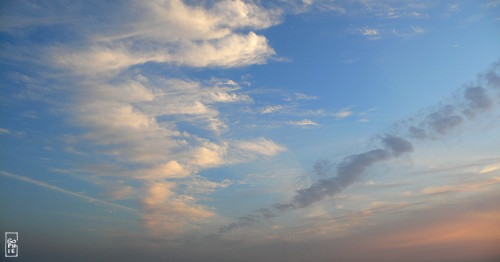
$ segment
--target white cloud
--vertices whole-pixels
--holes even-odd
[[[218,145],[214,143],[209,142],[205,142],[203,145],[193,150],[191,154],[192,158],[192,163],[199,167],[205,168],[219,166],[224,164],[224,156],[226,155],[228,147],[228,143],[226,142],[222,143],[222,145]]]
[[[288,123],[292,125],[305,126],[318,126],[319,124],[309,119],[303,119],[299,121],[291,121]]]
[[[237,67],[265,63],[276,54],[265,36],[256,31],[281,23],[282,11],[275,9],[266,9],[249,1],[216,1],[197,6],[178,0],[128,1],[118,4],[101,4],[102,9],[90,14],[70,8],[59,11],[60,5],[48,3],[47,11],[40,7],[34,20],[39,22],[45,19],[61,23],[78,39],[78,44],[62,40],[52,45],[48,43],[35,51],[41,53],[40,60],[53,69],[63,70],[67,78],[60,80],[72,79],[67,90],[74,102],[66,108],[72,124],[82,129],[83,135],[75,137],[70,148],[92,155],[102,156],[113,165],[122,166],[125,172],[110,172],[110,175],[133,180],[141,185],[136,188],[124,183],[111,185],[108,194],[112,199],[125,199],[133,196],[141,202],[141,214],[146,226],[162,228],[170,232],[179,232],[185,224],[214,215],[210,208],[196,204],[196,197],[189,201],[182,195],[191,190],[194,195],[205,190],[227,187],[231,181],[214,182],[200,177],[197,173],[205,169],[247,161],[261,155],[270,156],[285,151],[284,147],[264,138],[251,141],[224,140],[220,134],[229,129],[228,112],[221,112],[220,108],[235,108],[240,104],[252,102],[252,98],[240,90],[240,86],[231,80],[215,79],[200,81],[157,77],[148,73],[149,65],[155,63],[166,63],[172,66],[205,67]],[[9,28],[16,24],[17,30],[37,24],[25,17],[25,23],[10,23]],[[62,11],[68,16],[63,21],[52,16]],[[196,132],[200,128],[214,132]],[[234,152],[236,157],[228,156],[228,151]],[[0,129],[0,133],[7,133],[6,129]]]
[[[191,203],[188,203],[184,200],[178,197],[173,191],[176,186],[176,183],[166,182],[156,182],[150,185],[149,185],[146,191],[146,196],[142,201],[142,207],[146,212],[141,213],[144,224],[152,231],[150,232],[164,238],[170,238],[182,232],[184,226],[190,222],[195,221],[213,216],[213,212],[209,211],[205,207]]]
[[[500,165],[496,165],[496,164],[494,165],[489,165],[480,170],[479,174],[485,174],[493,172],[500,169]]]
[[[115,75],[120,71],[136,65],[140,65],[148,62],[167,63],[197,67],[215,66],[220,67],[236,67],[264,63],[277,53],[268,44],[266,37],[256,34],[253,30],[263,29],[281,23],[281,11],[277,9],[268,10],[250,2],[236,1],[219,1],[206,8],[188,5],[179,0],[172,1],[136,1],[133,5],[136,11],[132,19],[125,15],[121,18],[111,19],[110,24],[103,26],[84,28],[87,48],[77,49],[61,46],[52,47],[50,51],[53,60],[59,67],[71,69],[74,73],[92,76],[102,76]],[[98,28],[102,31],[93,31]]]
[[[363,29],[359,29],[360,33],[365,36],[374,37],[376,37],[380,36],[380,33],[378,29],[372,28],[361,28]]]
[[[0,128],[0,134],[10,134],[11,133],[8,129],[2,128]]]
[[[236,147],[242,150],[251,152],[267,156],[273,156],[281,152],[286,151],[285,147],[277,144],[271,140],[266,139],[262,137],[255,140],[247,141],[239,141],[235,143],[235,147]]]
[[[427,31],[423,28],[418,26],[411,26],[411,28],[413,32],[413,33],[417,34],[421,34],[426,32]]]
[[[495,8],[500,5],[500,0],[490,0],[489,2],[483,5],[484,7],[489,8]]]
[[[190,175],[190,171],[185,167],[184,167],[176,161],[172,160],[164,164],[159,165],[148,170],[143,170],[144,174],[143,178],[150,180],[161,180],[167,178],[182,178],[186,177]]]
[[[317,99],[317,96],[309,96],[305,94],[297,92],[295,94],[295,98],[299,100],[313,100]]]
[[[281,105],[271,105],[266,107],[261,110],[261,114],[267,114],[276,112],[282,109],[284,107]]]
[[[199,194],[205,194],[213,192],[218,189],[221,188],[226,188],[233,184],[234,182],[230,180],[226,179],[220,182],[217,182],[211,181],[203,177],[199,176],[195,176],[186,184],[190,193]]]
[[[421,191],[424,195],[441,194],[451,193],[466,192],[470,192],[479,191],[485,188],[496,185],[500,184],[500,177],[491,177],[476,181],[468,182],[460,184],[447,185],[437,186],[430,186],[422,189]]]
[[[348,109],[344,109],[340,111],[336,113],[335,112],[335,117],[340,118],[345,118],[350,116],[354,113],[350,110]]]

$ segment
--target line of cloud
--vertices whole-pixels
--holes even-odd
[[[486,73],[478,75],[478,85],[469,85],[459,90],[461,95],[450,103],[441,105],[422,116],[399,122],[395,124],[396,128],[385,134],[376,136],[383,147],[345,157],[336,168],[336,176],[321,179],[307,187],[296,191],[295,195],[290,201],[282,203],[276,203],[271,207],[280,212],[285,212],[289,210],[305,208],[326,198],[335,196],[347,187],[360,179],[367,169],[375,164],[393,159],[412,152],[414,147],[410,140],[420,141],[427,139],[441,139],[463,124],[480,114],[486,112],[494,106],[498,104],[500,95],[500,61],[494,63]],[[219,235],[235,229],[252,225],[261,221],[262,216],[253,215],[251,221],[246,220],[235,222],[220,228]],[[329,171],[328,163],[319,161],[314,166],[314,171],[323,176]],[[480,85],[485,84],[486,88]],[[489,94],[494,91],[494,95]]]
[[[128,211],[137,212],[137,210],[133,208],[121,205],[115,203],[92,197],[79,193],[66,190],[56,186],[46,183],[42,181],[32,179],[25,176],[17,175],[4,171],[0,171],[0,175],[17,180],[28,183],[55,191],[74,197],[86,200],[91,203],[97,203],[116,208]]]

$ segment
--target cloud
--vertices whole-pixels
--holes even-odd
[[[134,211],[132,212],[138,211],[133,208],[126,206],[121,205],[111,202],[88,196],[80,193],[69,191],[53,185],[51,185],[42,181],[35,180],[27,177],[13,174],[4,171],[0,171],[0,175],[11,178],[28,183],[45,188],[65,194],[74,197],[78,198],[83,199],[91,203],[96,203],[111,207],[112,207],[128,211]]]
[[[427,31],[423,28],[418,26],[411,26],[411,28],[414,34],[422,34],[426,32]]]
[[[131,67],[151,62],[197,67],[237,67],[265,63],[277,53],[269,46],[266,38],[251,31],[270,27],[281,22],[281,11],[277,9],[265,9],[251,2],[235,1],[218,1],[205,7],[193,6],[178,0],[172,1],[160,1],[123,3],[132,5],[136,11],[133,15],[113,18],[104,26],[83,28],[87,48],[76,49],[62,46],[57,46],[50,48],[53,60],[59,67],[70,68],[73,73],[91,76],[100,76],[115,75],[119,72]]]
[[[350,116],[354,113],[350,110],[348,109],[344,109],[334,114],[336,116],[334,117],[341,118],[345,118]]]
[[[346,158],[337,166],[337,176],[326,179],[322,179],[309,187],[297,191],[297,193],[292,202],[294,207],[306,207],[321,200],[327,196],[333,196],[358,179],[367,168],[378,162],[387,160],[393,157],[398,157],[402,155],[413,151],[413,145],[406,139],[400,136],[390,135],[385,135],[380,138],[385,149],[376,149],[359,154],[352,155]],[[458,100],[456,104],[442,106],[427,115],[422,121],[419,126],[425,126],[429,131],[443,135],[449,132],[464,121],[463,117],[455,112],[454,107],[458,106]],[[463,97],[468,102],[467,109],[473,112],[481,112],[491,107],[491,101],[487,95],[485,89],[480,87],[469,87],[464,90]],[[417,137],[424,138],[428,132],[421,128],[410,126],[411,137]]]
[[[430,186],[422,189],[421,191],[423,195],[445,194],[463,192],[468,192],[477,191],[481,189],[500,184],[500,177],[493,177],[485,179],[479,181],[475,181],[462,184],[447,185],[437,186]]]
[[[398,137],[391,135],[387,135],[381,139],[386,148],[390,150],[394,156],[398,157],[404,153],[408,153],[413,151],[413,145],[408,141],[400,137]]]
[[[136,192],[135,191],[133,187],[131,186],[119,184],[120,185],[113,186],[107,193],[113,201],[114,200],[129,199],[133,197]]]
[[[361,34],[367,36],[377,36],[379,35],[379,31],[377,29],[369,28],[363,28],[361,29],[360,30]]]
[[[500,169],[500,164],[494,164],[496,165],[491,165],[487,166],[480,170],[482,171],[478,172],[481,174],[485,174],[493,172],[499,169]]]
[[[0,128],[0,134],[11,134],[11,133],[8,129],[2,128]]]
[[[213,213],[202,206],[189,203],[179,198],[173,191],[176,186],[176,183],[166,182],[154,182],[147,189],[146,196],[141,203],[142,209],[147,212],[142,212],[142,218],[144,225],[150,229],[153,234],[163,238],[171,238],[183,231],[183,227],[188,223],[208,218],[214,215]]]
[[[183,178],[189,176],[191,173],[187,168],[182,166],[177,160],[172,160],[168,162],[157,166],[148,170],[142,171],[145,175],[140,178],[144,178],[150,180],[160,180],[168,178]]]
[[[465,122],[466,118],[459,111],[470,110],[470,113],[480,113],[492,107],[491,101],[486,89],[474,87],[467,87],[459,91],[461,95],[451,103],[433,108],[418,118],[411,118],[405,121],[401,121],[396,124],[394,130],[382,135],[375,136],[384,147],[345,157],[337,166],[336,176],[320,179],[313,184],[296,191],[291,200],[272,204],[273,208],[281,212],[308,207],[328,197],[332,197],[341,192],[347,187],[359,180],[368,168],[375,164],[393,159],[409,153],[413,152],[413,145],[408,139],[419,139],[438,138],[444,136]],[[483,183],[460,186],[431,187],[423,190],[424,194],[429,194],[449,192],[465,192],[492,185],[498,184],[498,178],[494,178]],[[500,63],[495,63],[486,74],[479,75],[479,80],[485,80],[493,90],[499,87],[500,79],[496,72],[500,67]],[[313,167],[316,173],[322,175],[326,173],[324,169],[325,163],[318,161]],[[235,223],[228,227],[223,227],[223,232],[253,224],[241,224]]]
[[[289,121],[289,124],[293,125],[302,126],[319,126],[319,124],[309,119],[301,119],[303,120],[295,121]]]
[[[268,114],[276,112],[282,109],[284,107],[280,105],[276,105],[274,106],[271,105],[264,108],[261,110],[261,114]]]
[[[226,153],[228,148],[228,144],[224,143],[221,145],[209,142],[205,142],[202,146],[195,149],[193,151],[191,154],[192,162],[195,165],[202,168],[213,167],[219,166],[224,164],[224,156]]]
[[[411,138],[421,139],[434,138],[445,136],[465,123],[468,118],[470,119],[477,115],[485,112],[491,109],[494,105],[493,98],[488,92],[495,91],[500,85],[500,79],[496,72],[500,68],[499,63],[494,63],[490,69],[484,74],[478,74],[478,83],[487,83],[484,87],[480,85],[472,86],[467,86],[463,89],[459,90],[459,96],[449,103],[441,105],[434,109],[428,111],[423,117],[419,116],[411,119],[405,127],[408,130],[407,133]]]
[[[413,152],[413,148],[410,142],[400,137],[388,135],[388,136],[382,138],[381,141],[386,149],[375,149],[362,153],[349,156],[343,159],[337,167],[337,176],[325,179],[321,179],[309,187],[298,190],[292,201],[293,208],[304,208],[323,199],[328,196],[330,197],[340,192],[346,187],[358,180],[367,168],[378,162],[390,159],[392,157],[397,157],[405,153]]]
[[[485,88],[478,86],[474,87],[467,87],[464,92],[464,96],[465,100],[468,104],[468,108],[464,111],[464,113],[469,114],[473,114],[477,112],[480,112],[489,109],[492,105],[492,101],[489,97]]]
[[[325,160],[319,160],[313,165],[313,169],[316,174],[322,177],[328,176],[327,175],[331,168],[331,164],[327,161]]]
[[[241,149],[241,150],[259,154],[260,155],[269,156],[273,156],[281,152],[286,151],[285,147],[277,144],[271,140],[266,139],[262,137],[252,141],[239,141],[235,143],[235,147]]]
[[[217,182],[211,181],[204,177],[200,176],[195,176],[190,180],[186,182],[185,181],[186,188],[187,187],[189,192],[193,194],[204,194],[211,193],[218,189],[222,188],[226,188],[232,185],[235,182],[228,179],[225,179],[220,182]]]
[[[262,156],[274,156],[286,150],[283,146],[263,137],[252,140],[226,139],[220,135],[229,130],[232,116],[240,104],[250,104],[254,101],[237,83],[228,79],[193,80],[185,78],[163,77],[150,70],[152,65],[163,64],[169,67],[214,68],[239,67],[266,63],[277,55],[265,36],[257,31],[282,23],[283,13],[279,8],[265,8],[251,1],[214,1],[199,5],[179,0],[159,1],[125,1],[113,4],[100,3],[98,9],[91,12],[79,4],[69,6],[54,1],[44,5],[20,3],[10,23],[0,30],[26,40],[34,31],[57,28],[55,38],[44,42],[26,57],[32,63],[34,55],[49,70],[60,72],[65,76],[55,81],[71,97],[59,109],[67,113],[69,122],[80,130],[70,148],[123,168],[118,172],[108,172],[111,177],[128,180],[111,185],[107,194],[112,199],[134,198],[141,203],[140,214],[145,224],[155,231],[153,227],[158,226],[161,232],[180,233],[187,224],[200,221],[214,215],[210,208],[197,203],[196,195],[230,186],[231,180],[215,182],[201,176],[200,172],[206,169],[243,162]],[[17,33],[26,29],[25,36]],[[56,17],[63,12],[65,17]]]
[[[305,94],[297,92],[295,92],[295,98],[298,100],[315,100],[319,98],[316,96],[309,96]]]
[[[380,39],[381,35],[380,30],[375,28],[369,28],[365,27],[358,30],[361,35],[368,37],[368,39],[373,40],[375,40]]]
[[[490,0],[490,1],[482,5],[485,7],[488,8],[495,8],[500,5],[500,0]]]

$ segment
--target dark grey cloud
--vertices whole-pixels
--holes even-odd
[[[418,127],[414,126],[410,126],[408,132],[409,132],[408,136],[411,138],[419,139],[423,139],[427,138],[428,135],[425,129]]]
[[[472,110],[485,110],[490,108],[492,104],[492,100],[489,97],[485,88],[478,86],[474,87],[470,87],[466,88],[464,93],[464,97],[469,104],[469,108]]]
[[[429,138],[438,139],[448,134],[453,130],[465,123],[467,119],[470,119],[479,114],[492,108],[494,104],[495,98],[489,94],[489,91],[496,90],[500,90],[500,77],[498,72],[500,71],[500,60],[492,66],[485,74],[480,74],[476,85],[466,87],[460,91],[460,95],[455,98],[452,102],[432,110],[422,117],[408,121],[414,123],[407,126],[407,136],[410,138],[420,139],[420,140]]]
[[[473,116],[494,107],[494,99],[488,95],[489,89],[500,89],[500,75],[496,72],[500,70],[500,61],[493,65],[487,73],[479,76],[479,82],[486,82],[488,87],[476,86],[469,86],[461,90],[460,95],[454,101],[431,110],[421,116],[401,121],[395,124],[397,131],[378,137],[382,147],[361,153],[347,156],[337,165],[336,176],[321,179],[310,186],[296,191],[295,196],[288,202],[277,203],[271,206],[282,213],[292,209],[305,208],[328,197],[332,197],[360,179],[366,170],[374,164],[395,158],[413,151],[413,144],[407,139],[415,139],[420,140],[441,138],[464,123]],[[323,177],[327,177],[331,167],[327,160],[319,160],[314,164],[313,169],[315,173]],[[221,231],[226,232],[239,227],[251,225],[257,221],[246,221],[240,219],[236,222],[221,228]],[[261,216],[266,217],[268,208],[260,210]]]
[[[326,197],[331,197],[339,193],[344,189],[359,179],[367,168],[378,162],[386,160],[393,157],[397,157],[405,153],[413,151],[413,147],[412,144],[403,138],[390,135],[387,135],[381,139],[382,144],[384,145],[385,149],[376,149],[365,152],[364,153],[356,154],[344,158],[337,168],[337,176],[325,179],[321,179],[309,187],[297,191],[297,193],[293,199],[292,203],[294,208],[304,208],[325,198]]]
[[[255,224],[259,222],[260,222],[259,216],[253,215],[246,215],[248,216],[244,216],[237,218],[237,221],[221,227],[219,230],[219,234],[223,234],[227,232],[231,231],[237,228],[247,227]]]
[[[500,89],[500,77],[498,73],[495,71],[500,71],[500,61],[496,63],[492,66],[492,67],[484,76],[484,77],[488,84],[490,86],[497,89]]]
[[[326,160],[319,160],[314,164],[313,168],[314,172],[318,175],[323,177],[327,175],[331,168],[331,164]]]
[[[447,133],[454,128],[459,125],[463,122],[463,117],[456,113],[452,105],[445,105],[439,109],[434,112],[430,113],[425,120],[427,125],[431,131],[443,135]]]
[[[384,145],[387,149],[391,150],[392,154],[397,157],[401,155],[401,154],[408,153],[413,151],[413,145],[408,141],[400,137],[398,137],[391,135],[386,135],[382,140],[382,141]]]
[[[259,212],[261,216],[266,219],[270,219],[274,217],[278,217],[277,216],[271,209],[267,208],[261,208],[257,210],[258,214]]]

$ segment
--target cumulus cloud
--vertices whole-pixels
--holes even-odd
[[[152,233],[164,238],[171,238],[177,234],[182,232],[183,228],[187,223],[203,219],[208,218],[214,215],[213,212],[202,206],[191,203],[188,203],[180,198],[174,193],[175,183],[167,182],[155,182],[147,187],[146,195],[141,204],[144,211],[142,214],[142,219],[146,227],[150,228]]]
[[[171,160],[171,161],[143,171],[141,171],[145,173],[143,178],[150,180],[161,180],[167,178],[183,178],[190,175],[190,171],[185,167],[184,167],[175,160]]]
[[[130,67],[150,62],[199,67],[215,66],[220,67],[236,67],[264,63],[276,54],[273,48],[269,46],[267,39],[263,35],[259,35],[253,31],[269,27],[280,23],[282,14],[279,9],[265,9],[251,2],[235,1],[218,1],[205,7],[193,6],[179,0],[172,1],[138,1],[123,4],[133,6],[135,11],[134,15],[119,17],[113,17],[106,26],[88,28],[84,34],[88,47],[77,49],[61,46],[53,47],[50,52],[55,63],[61,67],[71,69],[74,73],[94,76],[113,75]]]
[[[224,162],[224,155],[226,155],[228,144],[224,143],[221,145],[209,142],[205,142],[203,145],[193,150],[192,154],[192,163],[199,167],[213,167],[222,165]]]
[[[283,15],[279,8],[265,8],[251,1],[214,1],[195,5],[191,2],[178,0],[159,1],[126,1],[110,4],[101,2],[96,12],[87,12],[78,4],[69,6],[56,2],[48,3],[44,6],[20,4],[19,13],[14,15],[5,30],[11,33],[21,28],[50,26],[57,22],[64,35],[69,34],[75,41],[61,38],[45,42],[36,51],[47,66],[69,77],[59,80],[71,96],[72,103],[65,108],[73,125],[81,128],[81,135],[75,136],[74,148],[84,144],[89,154],[105,156],[113,165],[126,167],[124,172],[109,172],[113,176],[134,180],[139,186],[133,188],[124,182],[111,185],[108,194],[111,199],[124,199],[135,197],[141,204],[141,215],[146,225],[153,230],[156,226],[172,233],[180,232],[186,224],[213,216],[211,209],[198,204],[195,195],[229,186],[232,181],[215,182],[201,176],[200,172],[206,169],[247,161],[262,156],[275,156],[287,148],[263,137],[252,140],[228,140],[220,136],[230,128],[226,114],[221,113],[221,107],[232,108],[254,101],[234,81],[226,79],[195,80],[159,76],[150,70],[150,65],[161,63],[172,67],[185,66],[195,68],[218,67],[238,67],[265,63],[277,56],[266,37],[258,31],[281,23]],[[67,15],[63,20],[55,16],[63,11]],[[63,81],[72,78],[70,85]]]

